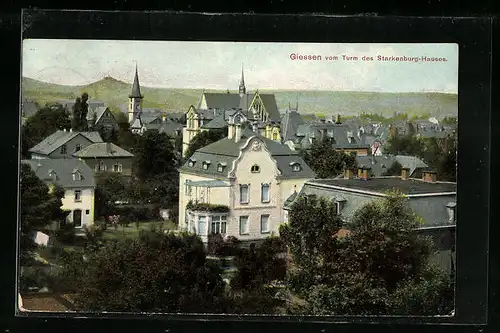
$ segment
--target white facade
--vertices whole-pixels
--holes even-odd
[[[65,188],[65,195],[62,201],[62,209],[70,211],[67,218],[67,222],[75,224],[75,228],[82,228],[85,226],[91,226],[94,222],[94,188]],[[78,218],[79,214],[81,214],[81,223],[79,223]]]

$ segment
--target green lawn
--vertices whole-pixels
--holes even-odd
[[[150,231],[154,226],[158,230],[160,227],[163,230],[176,230],[177,226],[173,222],[161,221],[155,221],[153,222],[139,222],[137,227],[136,222],[132,222],[127,226],[124,227],[120,225],[116,229],[112,226],[108,226],[106,230],[103,233],[102,238],[106,240],[117,240],[132,239],[138,237],[140,230]]]

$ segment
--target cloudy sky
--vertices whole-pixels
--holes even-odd
[[[132,83],[136,62],[138,66],[141,85],[152,87],[221,89],[237,89],[242,65],[244,66],[246,86],[248,90],[267,89],[327,90],[352,91],[409,92],[435,92],[458,93],[458,49],[456,44],[339,44],[293,43],[186,42],[156,41],[55,40],[29,39],[23,42],[22,74],[27,77],[47,82],[68,85],[84,85],[109,76]],[[377,61],[377,56],[392,57],[445,57],[447,62]],[[321,56],[321,60],[292,60],[290,54]],[[342,59],[342,55],[358,57],[358,60],[347,61]],[[338,60],[327,60],[326,56],[337,56]],[[364,57],[373,57],[374,61],[363,61]]]

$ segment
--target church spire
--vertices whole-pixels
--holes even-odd
[[[134,79],[131,93],[129,97],[132,98],[143,98],[142,94],[141,96],[139,81],[138,75],[137,62],[136,65],[135,75]]]
[[[243,63],[242,66],[241,77],[239,87],[239,92],[240,96],[242,96],[246,94],[246,89],[244,80],[244,76]]]

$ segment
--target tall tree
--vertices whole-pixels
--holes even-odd
[[[86,261],[80,257],[68,261],[64,268],[63,274],[69,279],[77,282],[75,286],[79,292],[76,302],[80,309],[86,311],[158,312],[181,313],[219,313],[224,311],[224,283],[221,278],[218,266],[207,260],[203,243],[194,235],[176,235],[151,232],[141,234],[139,238],[122,242],[109,242],[89,255]]]
[[[73,106],[72,113],[71,126],[74,131],[88,131],[88,123],[87,119],[88,109],[88,104],[87,102],[89,97],[87,93],[82,93],[81,97],[77,97]]]
[[[178,160],[172,143],[168,135],[154,131],[146,131],[138,140],[137,148],[134,152],[135,156],[134,167],[135,175],[142,180],[146,180],[161,175],[168,175],[172,177],[177,177],[177,172]]]
[[[290,224],[283,227],[285,243],[290,247],[296,269],[289,277],[293,291],[308,302],[303,311],[308,314],[325,315],[379,315],[383,314],[412,315],[426,315],[449,314],[452,309],[452,284],[448,276],[432,263],[433,245],[430,239],[419,235],[417,229],[422,221],[410,208],[406,198],[398,193],[389,193],[386,198],[366,204],[356,211],[350,223],[346,225],[348,231],[343,235],[334,232],[339,229],[339,217],[325,215],[324,211],[330,211],[333,207],[323,203],[324,209],[314,201],[300,201],[291,208]],[[317,218],[308,217],[302,213],[303,210],[317,214]],[[325,225],[330,227],[321,233]]]
[[[220,140],[227,136],[227,128],[223,130],[212,130],[206,131],[199,133],[194,137],[190,143],[185,156],[190,157],[197,150],[210,144]]]
[[[62,130],[64,129],[69,130],[71,127],[71,123],[68,111],[60,104],[51,105],[47,104],[38,111],[31,117],[27,119],[25,123],[21,128],[21,150],[22,158],[29,159],[30,157],[28,150],[33,147],[58,130]]]
[[[39,179],[29,165],[22,163],[21,168],[20,193],[21,233],[21,250],[25,252],[33,249],[34,244],[31,238],[31,232],[42,229],[53,222],[63,222],[67,216],[69,212],[61,209],[62,205],[62,199],[64,196],[64,190],[56,186],[51,190],[43,181]]]
[[[329,140],[315,141],[308,150],[302,151],[302,155],[306,163],[316,174],[317,178],[332,178],[337,176],[343,172],[345,168],[354,168],[356,165],[356,160],[355,156],[339,151],[337,151]]]
[[[113,210],[115,202],[121,200],[128,200],[130,195],[128,185],[123,176],[117,173],[107,172],[101,172],[96,177],[96,183],[95,204],[96,216],[108,216]]]

